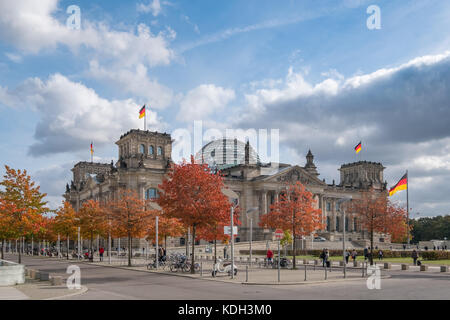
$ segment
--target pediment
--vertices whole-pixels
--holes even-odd
[[[326,186],[326,184],[315,176],[314,176],[309,173],[303,168],[299,166],[293,166],[285,169],[280,172],[268,177],[264,180],[269,182],[294,183],[298,181],[305,185],[315,185]]]

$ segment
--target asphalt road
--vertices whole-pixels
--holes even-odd
[[[450,299],[450,274],[408,272],[392,271],[388,272],[382,271],[384,275],[391,275],[390,279],[381,279],[381,290],[369,290],[366,285],[366,280],[320,284],[305,285],[263,286],[254,286],[217,282],[128,270],[78,263],[81,270],[81,283],[89,288],[87,293],[69,299],[101,299],[124,300],[157,299],[194,300],[198,299],[207,300],[258,300],[262,299],[273,300],[342,299],[346,300],[369,299]],[[77,263],[60,260],[24,257],[22,262],[29,267],[52,273],[65,274],[68,265]],[[16,261],[17,256],[6,256],[7,260]]]

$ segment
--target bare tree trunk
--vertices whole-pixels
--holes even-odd
[[[195,274],[195,265],[194,267],[195,259],[195,239],[196,227],[194,223],[192,231],[192,249],[191,266],[191,274]]]
[[[128,266],[130,267],[132,266],[131,261],[132,249],[132,245],[131,241],[132,241],[131,235],[132,234],[128,233],[128,252],[129,250],[128,255]]]
[[[1,258],[3,261],[4,257],[4,251],[5,241],[6,240],[2,239],[2,243],[1,254]]]
[[[217,239],[215,239],[214,242],[214,264],[218,263],[217,262]]]
[[[69,260],[69,250],[70,242],[69,235],[67,235],[67,260]]]
[[[293,229],[293,269],[296,269],[296,238],[295,229]]]
[[[19,239],[18,250],[18,263],[21,264],[21,259],[22,261],[21,256],[21,239]]]

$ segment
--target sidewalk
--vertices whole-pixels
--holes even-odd
[[[61,286],[51,286],[50,282],[46,281],[31,280],[27,278],[25,283],[20,285],[13,286],[7,287],[0,287],[0,300],[53,300],[66,298],[72,296],[79,295],[85,293],[88,289],[83,285],[80,290],[69,290],[65,285]]]

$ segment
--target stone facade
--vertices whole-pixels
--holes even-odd
[[[243,160],[229,164],[225,163],[216,167],[225,175],[225,184],[238,194],[242,224],[239,229],[239,241],[249,240],[249,223],[251,218],[253,223],[253,240],[267,240],[273,237],[273,230],[262,229],[258,225],[260,216],[270,211],[270,205],[276,201],[288,183],[300,181],[314,196],[317,208],[322,209],[322,221],[327,226],[317,234],[329,240],[341,240],[343,228],[346,228],[346,241],[357,241],[367,238],[354,215],[346,213],[346,225],[343,224],[343,214],[338,205],[339,200],[345,198],[358,198],[360,191],[371,188],[386,194],[386,184],[383,180],[383,166],[379,163],[363,161],[342,165],[340,169],[341,182],[329,184],[319,178],[319,173],[314,163],[314,157],[310,150],[307,155],[305,166],[285,164],[264,164],[249,160],[258,156],[250,156],[251,148],[247,142]],[[99,200],[106,200],[114,198],[120,188],[135,189],[142,198],[150,199],[157,196],[157,191],[171,164],[172,140],[169,134],[137,130],[132,130],[125,134],[116,142],[119,150],[117,164],[104,164],[80,162],[72,169],[74,177],[71,186],[67,185],[65,196],[77,211],[83,202],[90,199]],[[379,241],[389,242],[389,236],[377,235]],[[251,208],[258,208],[250,214],[246,214]]]

